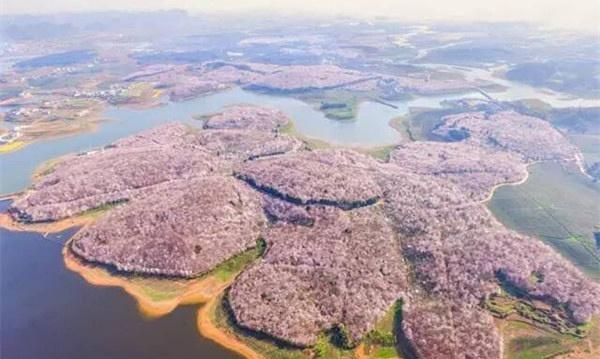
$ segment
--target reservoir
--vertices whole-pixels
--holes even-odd
[[[77,229],[73,229],[44,237],[41,233],[15,232],[0,228],[0,290],[2,294],[2,304],[0,308],[0,358],[35,359],[39,358],[54,359],[76,358],[99,359],[121,359],[140,358],[153,359],[176,358],[208,358],[212,359],[239,358],[239,356],[200,336],[196,326],[197,305],[179,307],[168,315],[157,319],[147,319],[138,312],[135,300],[119,288],[92,286],[81,277],[64,266],[62,251],[64,243]],[[2,201],[0,205],[5,209],[9,201]]]

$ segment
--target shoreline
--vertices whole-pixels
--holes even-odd
[[[95,265],[87,264],[75,256],[69,249],[70,240],[62,247],[63,262],[66,268],[82,277],[88,284],[101,287],[118,287],[135,300],[140,314],[146,318],[155,319],[167,315],[182,305],[202,305],[197,312],[197,328],[201,336],[210,340],[227,349],[237,353],[248,359],[266,359],[241,341],[218,328],[211,320],[211,312],[219,302],[222,293],[231,285],[233,278],[223,281],[211,275],[197,279],[187,280],[163,279],[139,277],[133,276],[129,277],[114,275],[105,268]],[[93,222],[96,218],[88,217],[79,217],[62,220],[57,222],[26,225],[15,221],[7,213],[0,213],[0,227],[14,231],[30,231],[44,234],[58,232],[77,226],[84,226]],[[174,285],[176,291],[180,291],[171,298],[165,299],[153,299],[147,290],[152,286],[152,281],[162,281],[154,283]],[[135,283],[136,278],[141,278],[139,283]]]
[[[529,179],[530,175],[530,167],[537,164],[546,163],[556,163],[560,164],[565,163],[575,163],[575,165],[580,172],[580,174],[589,179],[592,180],[594,179],[586,172],[581,159],[580,156],[576,156],[576,158],[569,160],[564,161],[566,162],[548,160],[550,161],[536,161],[526,164],[526,169],[525,167],[526,174],[523,178],[517,181],[513,182],[507,182],[498,184],[492,187],[489,194],[485,198],[480,201],[480,203],[484,204],[490,201],[493,197],[497,189],[504,186],[516,186],[524,184]]]
[[[65,266],[70,270],[78,274],[89,284],[102,287],[118,287],[135,299],[139,311],[144,317],[155,319],[167,315],[181,305],[201,305],[196,314],[196,325],[200,336],[210,340],[222,347],[238,354],[247,359],[267,359],[261,355],[237,338],[217,327],[212,319],[212,314],[215,308],[219,303],[226,288],[230,286],[234,278],[222,281],[211,275],[195,280],[158,279],[149,277],[149,281],[158,280],[164,283],[181,285],[182,292],[169,299],[154,299],[145,291],[143,283],[136,283],[131,279],[111,274],[105,268],[86,264],[69,251],[68,242],[63,249],[63,255]]]
[[[0,227],[8,230],[22,232],[35,232],[43,234],[61,232],[70,228],[77,227],[83,227],[94,222],[95,218],[91,216],[77,216],[64,219],[54,222],[36,223],[26,224],[16,221],[7,213],[0,213]]]
[[[0,146],[0,155],[8,154],[20,150],[25,147],[31,143],[31,141],[23,141],[17,140],[12,142],[11,142],[1,145]]]
[[[63,257],[66,268],[78,274],[91,285],[103,287],[118,287],[135,299],[140,313],[149,318],[158,318],[170,313],[181,305],[201,304],[209,302],[231,284],[231,281],[220,281],[216,278],[209,276],[203,278],[188,280],[160,279],[148,277],[129,277],[114,275],[109,272],[103,267],[86,264],[69,251],[67,243],[63,249]],[[156,284],[165,284],[173,286],[173,296],[169,298],[152,298],[148,291],[152,289],[152,280]],[[135,280],[140,280],[136,284]]]
[[[493,197],[497,189],[498,189],[505,186],[517,186],[523,184],[528,180],[530,175],[529,168],[530,166],[540,162],[534,162],[532,163],[527,164],[526,169],[525,167],[526,174],[523,178],[517,181],[511,182],[507,182],[498,184],[492,187],[488,195],[483,199],[478,202],[484,204],[490,201]]]
[[[101,266],[85,263],[69,250],[69,239],[62,248],[63,263],[66,268],[82,277],[88,284],[101,287],[117,287],[133,298],[141,315],[150,319],[155,319],[167,315],[182,305],[202,305],[197,311],[197,328],[201,336],[210,340],[222,347],[237,353],[248,359],[266,359],[241,341],[220,329],[212,322],[210,312],[218,304],[222,294],[231,284],[235,276],[223,281],[209,274],[197,279],[167,279],[139,276],[121,276],[113,274]],[[26,224],[16,221],[7,213],[0,213],[0,227],[8,230],[22,232],[34,232],[46,235],[50,233],[60,232],[73,227],[83,227],[92,223],[98,218],[94,216],[81,216],[68,218],[55,222]],[[168,291],[162,293],[155,287],[162,286],[170,287]],[[157,294],[157,298],[152,298],[152,293],[155,289]],[[165,294],[168,298],[159,298]],[[10,199],[11,195],[5,198]],[[172,292],[172,297],[168,297]]]
[[[214,342],[221,346],[242,356],[247,359],[266,359],[266,358],[229,333],[217,327],[214,323],[211,315],[220,301],[221,295],[219,294],[212,298],[201,307],[197,313],[197,328],[201,336]]]

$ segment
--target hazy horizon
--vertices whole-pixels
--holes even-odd
[[[550,27],[599,33],[600,1],[592,0],[577,1],[577,6],[573,6],[573,2],[566,0],[532,0],[525,2],[521,0],[495,0],[483,2],[468,0],[457,0],[452,2],[440,3],[434,0],[422,0],[416,3],[405,0],[353,1],[332,0],[327,2],[311,0],[299,1],[283,0],[279,1],[265,0],[251,0],[242,2],[233,0],[205,1],[199,3],[187,0],[130,0],[125,5],[122,1],[106,0],[101,3],[88,1],[66,0],[56,0],[50,3],[33,0],[8,0],[0,4],[0,13],[4,15],[33,14],[47,14],[71,12],[88,12],[114,10],[119,11],[128,11],[185,10],[192,14],[202,12],[256,12],[289,15],[346,16],[365,19],[381,16],[398,19],[403,21],[420,22],[442,21],[463,22],[475,21],[480,22],[525,22]]]

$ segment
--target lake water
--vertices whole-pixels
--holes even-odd
[[[13,359],[57,359],[76,358],[99,359],[128,359],[203,358],[210,359],[239,358],[239,356],[200,336],[196,327],[196,313],[199,306],[184,306],[159,319],[147,319],[139,313],[134,299],[118,288],[92,286],[76,273],[65,268],[62,253],[63,244],[76,230],[70,230],[45,237],[36,233],[6,231],[0,228],[0,290],[2,302],[0,306],[0,358]],[[6,200],[0,206],[6,207]]]
[[[477,93],[424,97],[393,103],[399,108],[395,108],[374,102],[365,102],[360,105],[356,120],[352,121],[340,121],[329,119],[309,105],[301,101],[289,98],[252,93],[238,88],[183,102],[170,102],[165,105],[148,109],[136,109],[117,107],[112,107],[106,110],[104,116],[107,120],[94,132],[47,140],[37,141],[16,152],[0,155],[0,193],[10,193],[24,190],[31,182],[31,176],[37,166],[46,161],[68,153],[83,151],[108,144],[118,139],[170,121],[181,121],[194,124],[199,124],[192,116],[217,112],[230,105],[237,104],[250,104],[268,106],[280,109],[292,119],[298,131],[304,135],[337,144],[351,146],[377,146],[398,143],[401,135],[389,126],[389,120],[398,116],[405,115],[410,107],[439,107],[442,100],[461,98],[465,96],[482,96]]]

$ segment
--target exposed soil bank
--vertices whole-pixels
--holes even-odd
[[[35,232],[44,234],[61,232],[67,229],[75,227],[82,227],[92,223],[96,218],[92,216],[80,216],[68,218],[59,221],[43,223],[44,222],[39,223],[25,224],[20,222],[14,221],[10,215],[6,213],[0,213],[0,227],[13,231],[20,231]]]
[[[121,288],[135,299],[141,313],[148,317],[154,318],[163,316],[173,311],[177,306],[204,303],[209,301],[220,293],[230,284],[230,280],[223,281],[211,276],[190,280],[158,279],[132,276],[128,277],[114,275],[102,267],[85,264],[69,251],[67,245],[63,250],[64,263],[66,267],[82,276],[88,283],[98,286],[113,286]]]
[[[212,318],[217,306],[222,298],[222,295],[217,295],[205,304],[198,310],[197,321],[198,330],[202,336],[214,341],[220,345],[243,356],[248,359],[265,359],[265,357],[256,352],[251,348],[233,336],[220,329],[213,323]]]
[[[0,357],[30,359],[46,358],[51,359],[77,358],[98,359],[112,358],[117,359],[143,358],[151,359],[204,357],[214,359],[229,359],[242,357],[199,335],[196,324],[197,306],[180,306],[168,315],[149,320],[139,314],[135,300],[118,287],[91,286],[78,274],[66,268],[62,253],[65,240],[74,234],[76,229],[55,233],[50,233],[45,237],[39,233],[23,231],[11,231],[0,228],[0,272],[2,332],[0,339]]]

